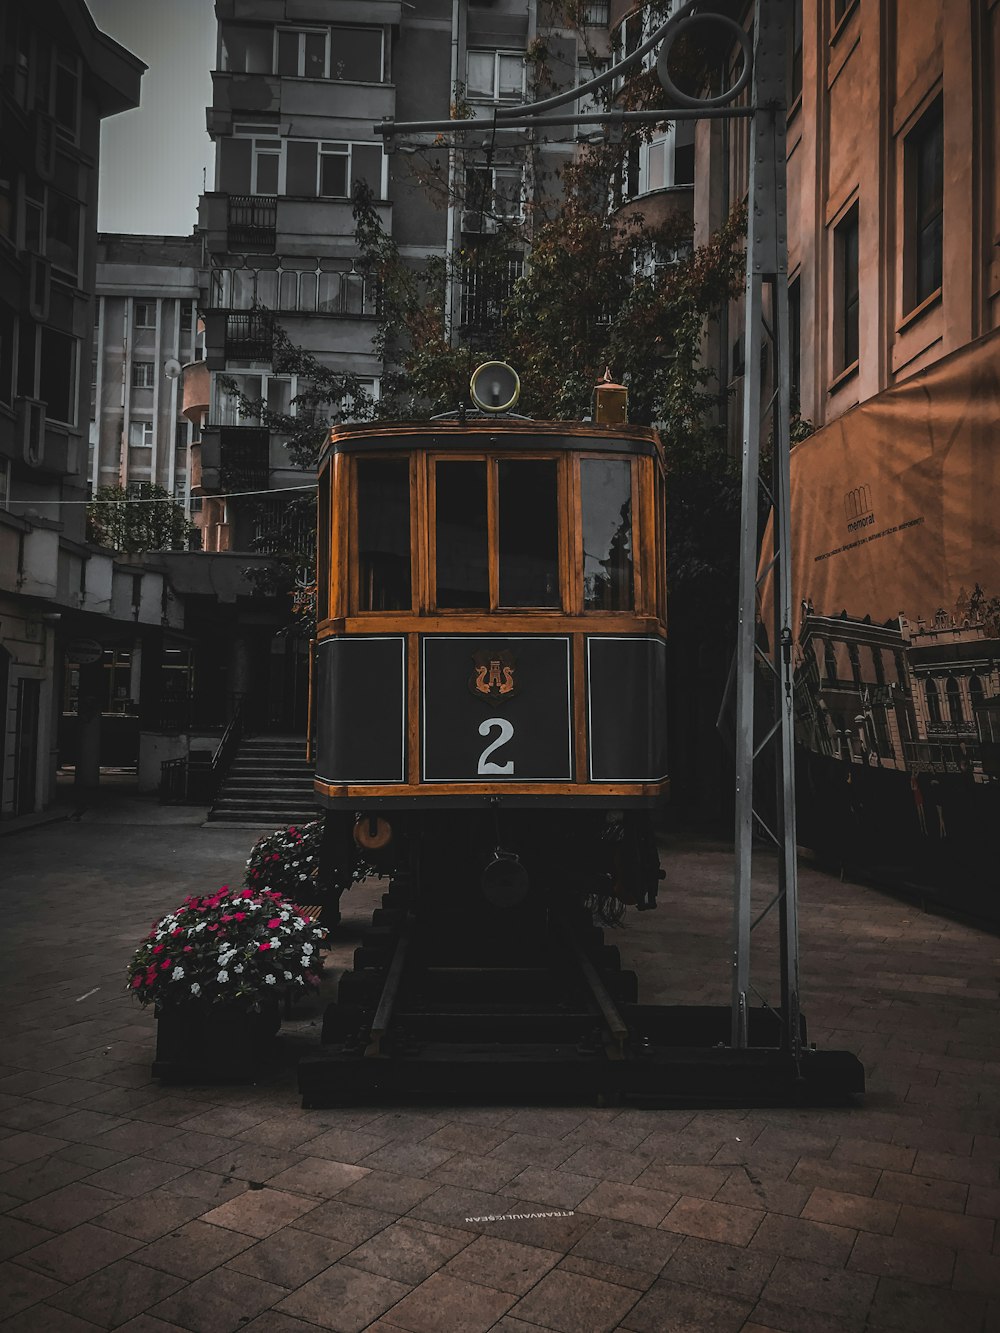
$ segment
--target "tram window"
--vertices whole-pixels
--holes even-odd
[[[499,512],[499,603],[506,607],[558,607],[560,603],[558,544],[558,503],[556,461],[550,460],[500,459],[498,465]]]
[[[330,553],[331,532],[330,517],[331,487],[331,470],[328,466],[320,475],[318,489],[317,539],[317,602],[316,617],[318,623],[328,618],[330,614],[330,572],[331,568]]]
[[[632,502],[631,465],[627,460],[585,459],[581,461],[581,503],[583,538],[583,603],[586,610],[629,610],[633,608]]]
[[[358,459],[356,470],[358,592],[358,611],[408,610],[411,606],[410,539],[410,476],[408,458]]]
[[[489,608],[489,578],[486,463],[482,460],[449,460],[436,463],[436,605],[440,608]]]

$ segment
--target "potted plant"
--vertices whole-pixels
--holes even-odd
[[[279,998],[318,986],[322,964],[319,951],[327,933],[276,890],[222,886],[215,894],[190,898],[154,925],[128,965],[128,990],[144,1005],[154,1003],[157,1017],[157,1048],[153,1071],[155,1077],[251,1077],[267,1057],[280,1023]]]
[[[254,845],[246,864],[245,885],[252,889],[263,887],[285,894],[294,894],[298,900],[308,902],[319,901],[316,897],[310,898],[309,894],[316,889],[323,821],[319,819],[296,826],[282,828],[261,837]]]

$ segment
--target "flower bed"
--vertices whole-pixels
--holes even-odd
[[[254,1011],[281,992],[318,986],[323,962],[318,952],[327,932],[304,916],[293,903],[272,889],[231,889],[225,885],[212,896],[188,898],[183,905],[154,925],[128,966],[128,988],[142,1004],[174,1005],[193,1001],[236,1005]]]
[[[319,866],[319,853],[323,827],[323,820],[315,820],[301,825],[280,829],[259,839],[254,845],[246,864],[245,885],[254,890],[266,889],[283,894],[294,894],[297,899],[308,902],[310,892],[314,889]]]

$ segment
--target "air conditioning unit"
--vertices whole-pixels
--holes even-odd
[[[41,112],[36,112],[33,119],[34,141],[34,160],[35,172],[43,181],[51,181],[55,173],[55,159],[57,138],[56,133],[56,123],[53,117]]]
[[[25,311],[32,319],[42,322],[48,320],[49,313],[51,286],[51,262],[44,257],[33,253],[25,253],[23,257],[22,283],[23,305]]]
[[[46,405],[44,401],[23,397],[15,399],[16,430],[24,461],[31,467],[40,467],[44,460],[46,421]]]
[[[491,234],[496,232],[497,224],[494,218],[480,211],[470,210],[463,210],[461,217],[461,229],[463,233],[476,234]]]

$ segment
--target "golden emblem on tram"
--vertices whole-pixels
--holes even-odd
[[[516,663],[512,654],[507,649],[498,652],[480,649],[473,655],[474,669],[468,683],[471,692],[477,697],[504,700],[511,698],[517,691],[517,684],[515,679]]]

